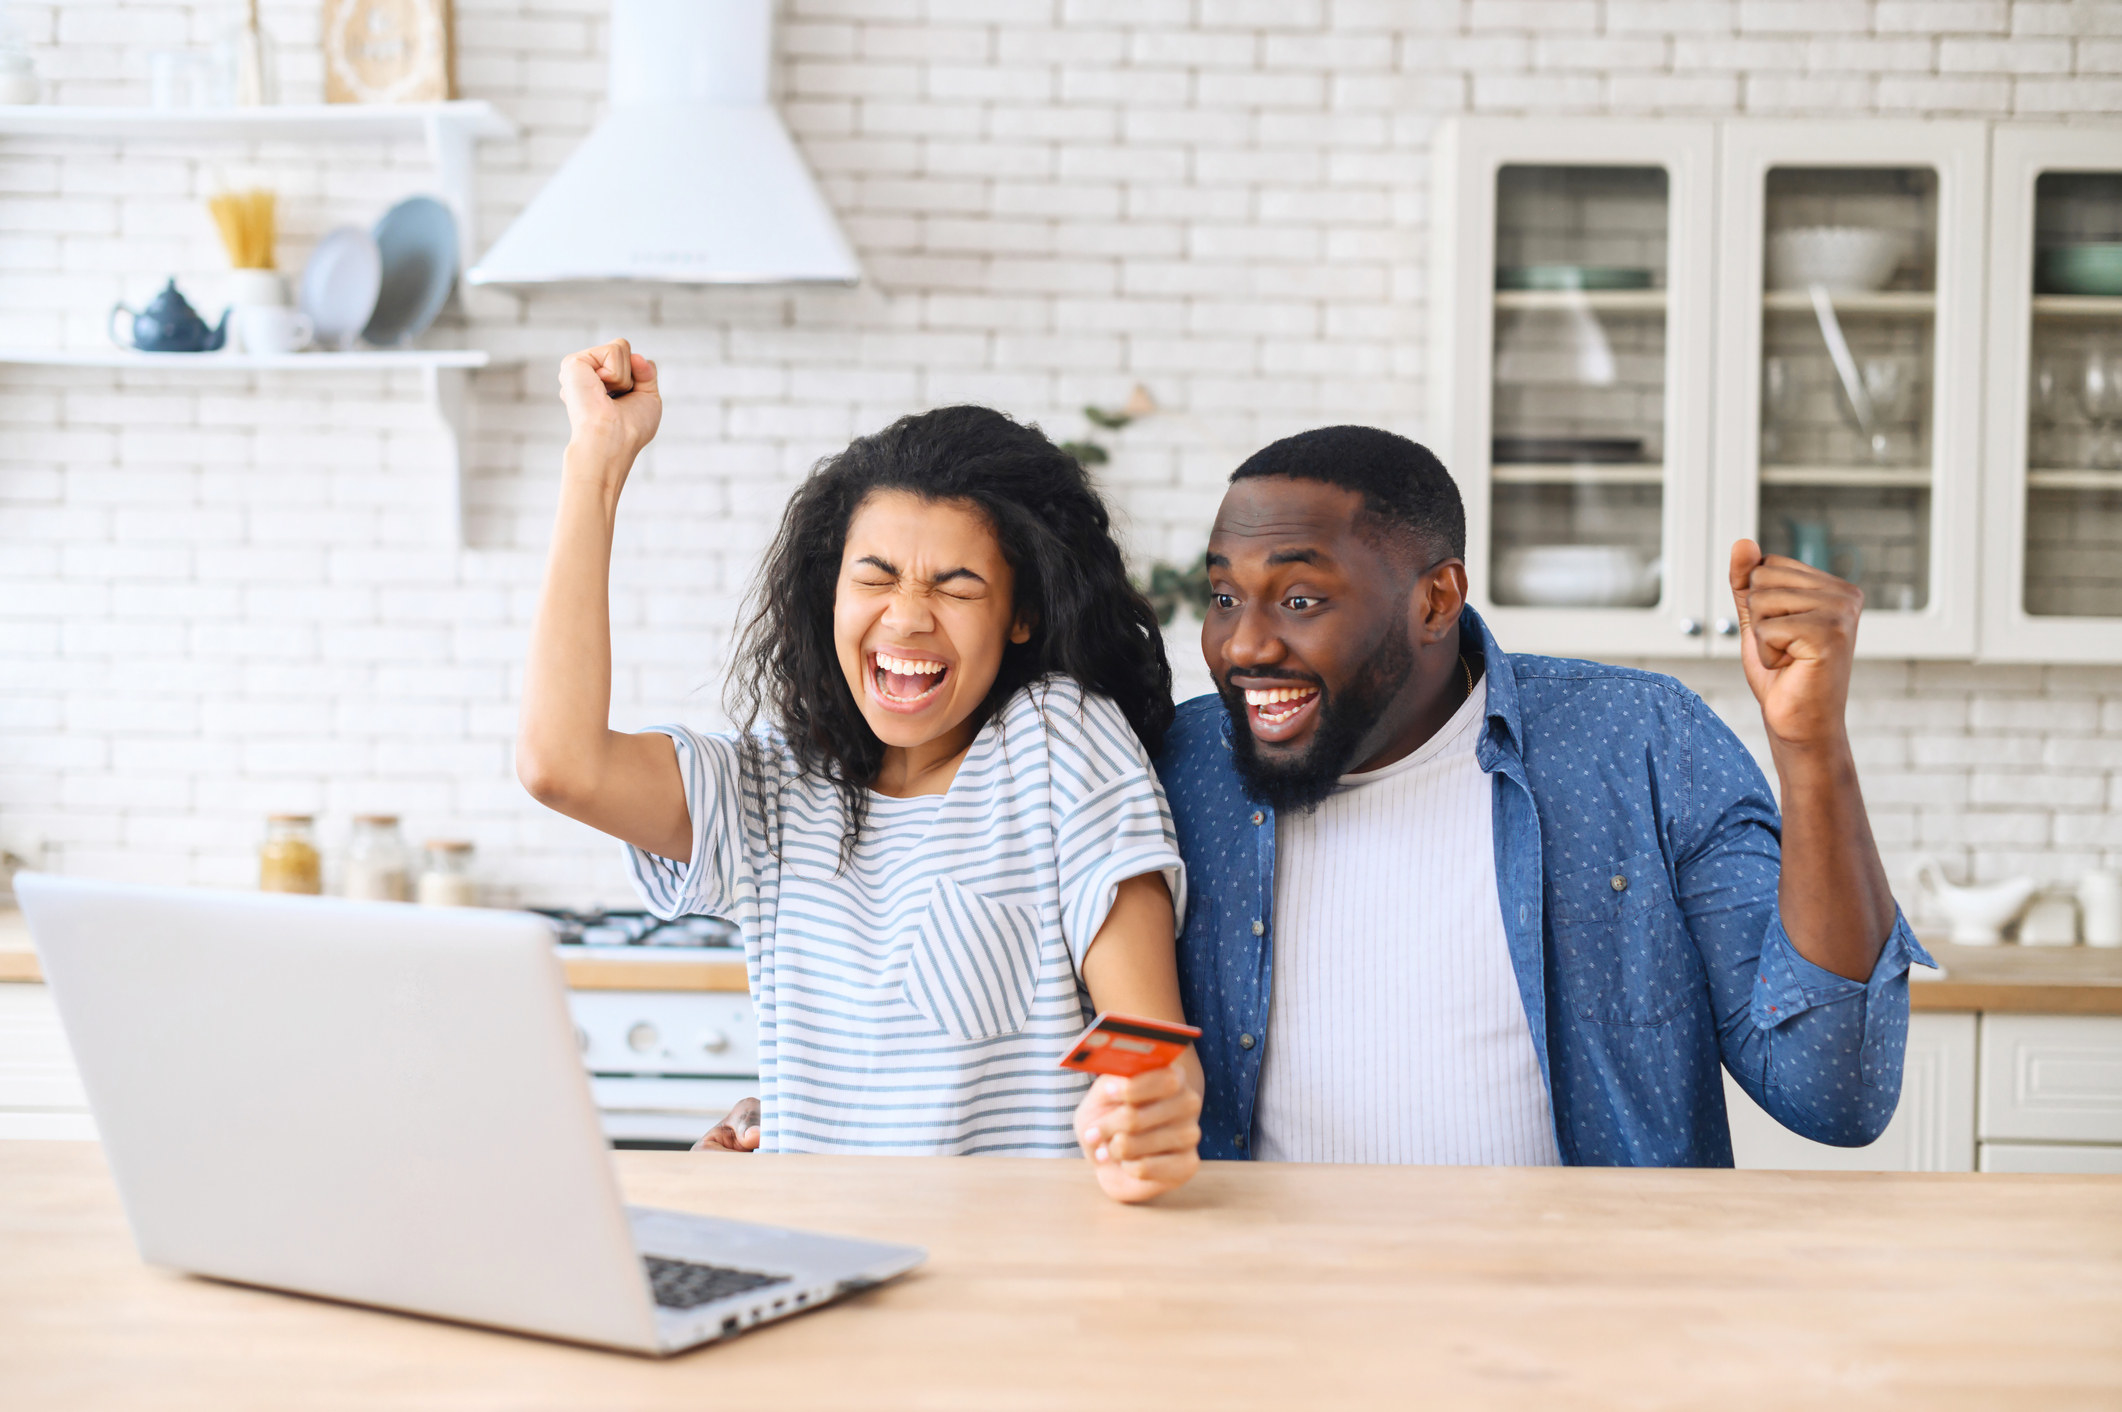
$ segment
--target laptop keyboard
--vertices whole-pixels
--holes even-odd
[[[788,1282],[790,1277],[644,1255],[655,1303],[664,1308],[687,1310],[729,1296]]]

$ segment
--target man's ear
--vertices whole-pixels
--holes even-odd
[[[1417,622],[1420,641],[1425,645],[1439,641],[1456,629],[1468,596],[1468,579],[1463,559],[1450,558],[1434,566],[1422,576],[1416,587],[1413,620]]]

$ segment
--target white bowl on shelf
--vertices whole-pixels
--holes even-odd
[[[1493,595],[1498,604],[1551,607],[1649,607],[1658,602],[1662,575],[1659,562],[1641,551],[1624,545],[1541,545],[1508,549],[1498,556],[1493,576]]]
[[[1889,283],[1906,249],[1905,237],[1894,231],[1866,227],[1812,226],[1773,231],[1767,241],[1767,278],[1770,289],[1801,290],[1817,284],[1833,291],[1873,291]]]

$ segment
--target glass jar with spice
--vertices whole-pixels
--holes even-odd
[[[343,872],[342,891],[346,897],[370,900],[409,901],[413,892],[410,859],[401,836],[397,816],[374,814],[355,816]]]
[[[264,891],[315,895],[322,891],[321,856],[315,842],[313,816],[298,814],[268,815],[266,837],[259,850],[260,888]]]
[[[461,840],[429,840],[425,846],[425,864],[417,883],[417,901],[423,905],[446,906],[477,906],[477,884],[471,873],[473,843]]]

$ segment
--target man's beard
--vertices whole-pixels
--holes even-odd
[[[1340,691],[1330,691],[1319,682],[1318,720],[1309,746],[1292,759],[1265,759],[1252,732],[1242,690],[1233,689],[1226,677],[1216,685],[1232,722],[1234,763],[1246,795],[1283,813],[1309,811],[1325,800],[1354,763],[1363,742],[1412,674],[1415,660],[1403,620],[1389,630],[1380,646]]]

